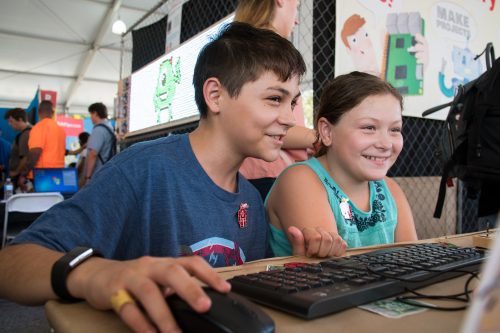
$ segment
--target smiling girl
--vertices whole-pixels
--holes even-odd
[[[386,82],[370,74],[354,72],[336,78],[324,88],[315,118],[315,124],[321,139],[322,145],[316,157],[289,167],[281,174],[266,200],[266,208],[271,226],[271,246],[276,256],[292,255],[290,243],[294,244],[301,236],[300,230],[306,239],[322,239],[313,248],[309,248],[307,254],[321,257],[342,254],[348,248],[413,240],[417,239],[413,218],[409,204],[401,188],[386,175],[403,148],[402,125],[402,115],[403,99],[399,92]]]

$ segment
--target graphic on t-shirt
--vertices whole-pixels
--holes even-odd
[[[234,266],[243,264],[246,259],[243,250],[233,241],[218,237],[212,237],[198,242],[189,246],[193,254],[203,257],[211,266],[215,267]]]

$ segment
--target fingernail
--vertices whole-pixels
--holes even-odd
[[[223,281],[220,285],[221,288],[227,289],[229,290],[231,288],[231,284],[225,280],[223,280]]]
[[[198,298],[196,302],[196,304],[197,308],[202,309],[208,309],[211,305],[211,300],[207,296],[203,296],[199,298]]]

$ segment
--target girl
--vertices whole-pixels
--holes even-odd
[[[271,226],[271,246],[276,256],[292,255],[289,239],[294,244],[302,231],[306,239],[322,239],[308,250],[307,255],[322,256],[341,255],[346,248],[415,240],[417,237],[411,212],[407,199],[399,186],[385,175],[395,162],[403,147],[402,129],[402,95],[385,81],[366,73],[354,72],[336,78],[324,88],[315,119],[316,127],[321,140],[321,146],[316,157],[288,168],[279,177],[265,202]]]

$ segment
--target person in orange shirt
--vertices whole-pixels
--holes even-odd
[[[66,139],[66,135],[64,131],[56,122],[53,118],[54,111],[51,101],[42,101],[39,105],[38,111],[39,121],[31,130],[28,143],[29,149],[27,165],[19,178],[19,186],[25,190],[26,177],[32,178],[31,170],[34,168],[60,168],[64,167],[64,162]]]

